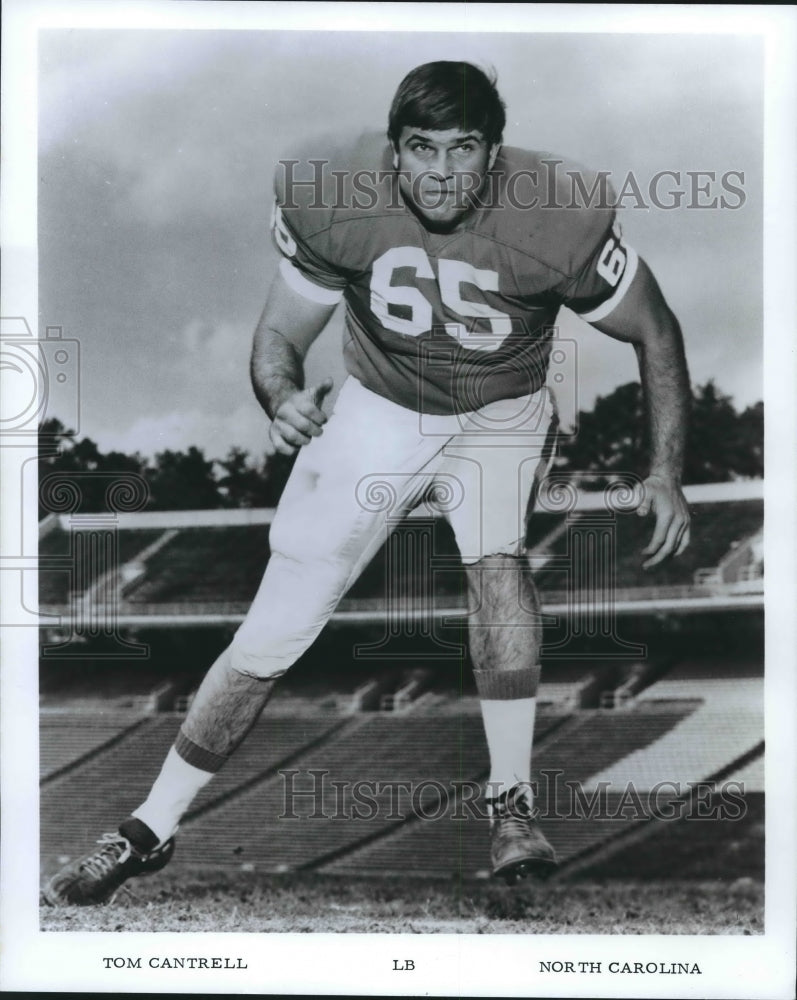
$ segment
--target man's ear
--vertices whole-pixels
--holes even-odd
[[[391,141],[391,145],[393,152],[392,161],[394,169],[398,169],[399,165],[399,153],[397,145]]]
[[[488,163],[488,169],[492,169],[492,168],[499,153],[501,148],[501,143],[497,143],[492,145],[489,152]]]

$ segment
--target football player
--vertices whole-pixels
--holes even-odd
[[[651,456],[640,513],[656,515],[645,566],[683,552],[689,540],[689,515],[680,484],[689,389],[681,332],[648,267],[622,239],[611,208],[565,190],[560,179],[579,173],[582,191],[594,193],[599,177],[564,161],[501,145],[506,113],[493,79],[467,62],[437,62],[417,67],[401,82],[390,108],[387,136],[369,133],[350,143],[322,142],[277,166],[273,235],[282,258],[255,334],[250,368],[255,394],[270,419],[270,444],[281,454],[299,453],[270,530],[271,557],[245,622],[205,677],[146,801],[91,853],[59,871],[44,888],[50,904],[106,902],[128,877],[160,869],[170,858],[179,821],[196,795],[247,736],[280,678],[313,642],[343,595],[385,540],[386,525],[443,487],[447,499],[439,505],[453,529],[468,578],[469,646],[489,750],[492,872],[508,881],[555,866],[555,854],[534,820],[530,772],[541,642],[539,604],[523,548],[527,518],[551,455],[557,417],[546,379],[557,311],[565,305],[608,336],[634,345],[649,411]],[[333,383],[304,384],[303,358],[342,298],[346,304],[344,355],[348,374],[329,417],[322,404]]]

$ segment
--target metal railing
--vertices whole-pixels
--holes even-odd
[[[152,603],[137,603],[121,601],[115,604],[92,604],[91,608],[93,616],[124,619],[154,617],[167,618],[244,618],[250,606],[249,601],[229,601],[219,600]],[[701,583],[624,588],[616,588],[607,596],[601,594],[600,602],[612,604],[705,598],[709,596],[721,597],[764,592],[764,577],[753,575],[749,578],[730,583],[708,581]],[[434,607],[419,609],[414,601],[390,601],[390,613],[431,614],[437,616],[466,613],[465,601],[454,601],[445,596]],[[570,607],[587,606],[597,600],[589,591],[551,590],[541,592],[543,610],[550,606],[565,611]],[[344,620],[350,616],[375,614],[380,615],[389,609],[384,598],[365,598],[361,599],[344,599],[334,616]],[[40,613],[50,615],[61,615],[68,620],[86,598],[82,597],[65,604],[41,606]]]

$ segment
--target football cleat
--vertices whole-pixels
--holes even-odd
[[[520,792],[519,785],[495,799],[488,800],[491,807],[491,858],[494,876],[503,879],[509,885],[513,885],[518,879],[531,875],[545,876],[551,873],[558,863],[554,849],[542,833],[532,816],[526,796]]]
[[[106,833],[97,841],[98,847],[93,851],[62,868],[47,883],[42,893],[43,901],[50,906],[72,905],[87,906],[109,903],[123,883],[132,877],[151,874],[165,867],[174,853],[175,842],[173,836],[160,845],[152,843],[156,838],[145,824],[132,817],[121,824],[118,833]]]

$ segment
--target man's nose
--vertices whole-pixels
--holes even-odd
[[[434,174],[439,175],[441,178],[450,179],[453,173],[453,160],[448,151],[440,150],[434,159],[431,169]]]

